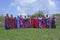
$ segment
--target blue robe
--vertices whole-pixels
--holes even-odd
[[[50,23],[50,18],[47,18],[46,20],[46,24],[50,29],[51,21]]]
[[[38,19],[39,23],[39,28],[43,27],[42,26],[42,19]]]
[[[17,28],[20,28],[20,21],[19,23],[20,19],[18,17],[17,20]]]
[[[28,18],[26,22],[27,28],[30,28],[30,19]]]
[[[10,29],[9,25],[6,23],[5,24],[5,29]]]
[[[49,28],[51,28],[51,18],[48,18],[49,22]]]

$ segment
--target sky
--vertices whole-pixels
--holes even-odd
[[[31,15],[35,13],[40,10],[43,11],[44,11],[45,14],[51,14],[60,13],[60,7],[59,3],[60,5],[60,0],[0,0],[0,15],[4,15],[7,14],[11,15],[12,13],[13,16],[22,15]]]

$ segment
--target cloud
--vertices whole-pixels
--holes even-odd
[[[12,2],[10,5],[13,6],[16,4]]]
[[[17,5],[28,5],[33,3],[37,1],[38,0],[13,0],[15,1],[11,3],[12,6]]]
[[[39,10],[48,10],[52,13],[54,11],[56,11],[56,6],[55,1],[51,0],[13,0],[15,1],[11,3],[11,6],[15,7],[16,5],[16,9],[20,15],[21,13],[25,14],[32,13],[30,14],[34,13]]]
[[[56,5],[54,1],[50,0],[48,1],[49,5],[48,5],[51,9],[55,9],[56,7]]]
[[[10,4],[12,6],[16,6],[18,13],[27,13],[25,12],[31,9],[31,11],[34,10],[35,11],[39,9],[37,5],[38,1],[37,3],[37,0],[13,0],[15,1]]]
[[[21,15],[27,15],[25,12],[26,9],[24,9],[19,6],[17,6],[17,10],[20,16]]]
[[[48,9],[50,12],[51,13],[56,12],[56,6],[55,1],[49,0],[48,1]]]
[[[54,6],[55,6],[55,2],[51,0],[48,0],[49,5]]]

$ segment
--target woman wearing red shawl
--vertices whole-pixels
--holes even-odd
[[[16,30],[17,26],[17,20],[15,16],[14,18],[14,27]]]
[[[34,18],[34,28],[38,28],[39,24],[38,23],[38,19],[36,18]]]
[[[6,14],[5,19],[5,29],[10,29],[9,24],[9,16],[10,15]]]
[[[11,15],[10,20],[10,28],[13,29],[14,27],[14,20],[13,15]]]
[[[43,15],[42,20],[42,28],[46,28],[46,22],[45,24],[46,19]]]
[[[34,18],[30,18],[30,27],[33,28],[34,26]]]

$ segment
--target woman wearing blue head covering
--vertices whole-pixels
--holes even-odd
[[[20,20],[18,15],[17,18],[17,28],[20,28],[20,21],[19,23]]]

